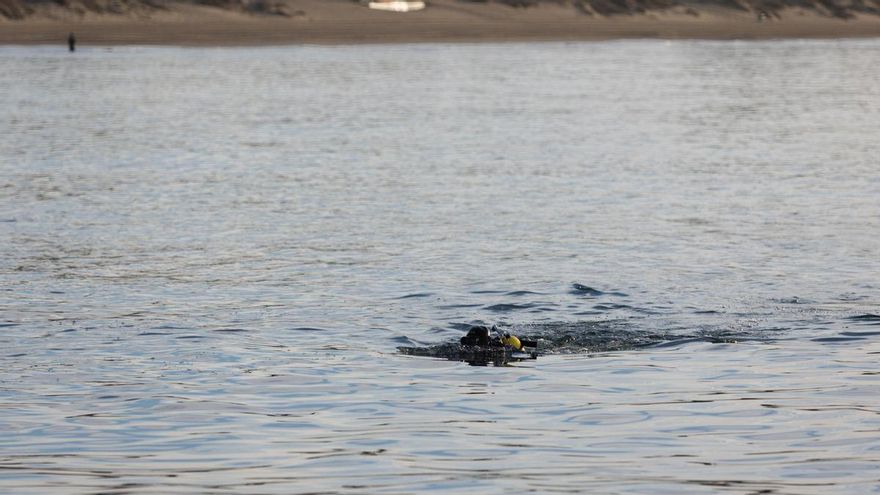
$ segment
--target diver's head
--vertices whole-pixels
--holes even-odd
[[[490,336],[490,329],[487,327],[482,325],[478,325],[470,328],[467,334],[460,339],[462,345],[474,345],[485,346],[489,344]]]

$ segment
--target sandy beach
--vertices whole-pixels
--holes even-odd
[[[858,15],[845,20],[811,10],[788,8],[762,19],[756,12],[708,6],[696,10],[680,7],[631,15],[586,15],[569,5],[545,4],[527,8],[517,8],[491,3],[467,3],[454,0],[433,0],[424,11],[405,13],[380,12],[345,0],[290,0],[283,4],[285,15],[270,15],[185,4],[174,4],[163,10],[133,10],[118,14],[77,13],[56,6],[21,20],[0,19],[0,44],[63,44],[69,32],[75,32],[81,45],[147,44],[192,45],[336,44],[357,43],[591,40],[642,38],[746,39],[872,37],[880,35],[880,16]]]

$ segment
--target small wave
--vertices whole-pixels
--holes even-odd
[[[871,336],[876,336],[880,335],[880,331],[870,331],[860,332],[848,331],[846,332],[841,332],[840,335],[849,336],[866,337]]]
[[[423,298],[431,296],[435,294],[428,292],[424,292],[420,293],[415,293],[409,294],[395,298],[400,300],[404,299],[417,298]]]
[[[436,308],[441,309],[453,309],[464,308],[479,307],[483,305],[479,303],[474,303],[472,304],[458,304],[442,305],[436,306]]]
[[[866,340],[865,337],[845,336],[839,336],[837,337],[825,337],[810,339],[814,342],[825,343],[845,343],[857,341],[861,341]]]
[[[848,293],[842,294],[836,299],[840,301],[850,302],[861,301],[865,300],[869,298],[869,296],[863,294],[859,294],[850,292]]]
[[[621,309],[634,309],[630,306],[625,304],[598,304],[594,306],[593,305],[593,309],[604,311],[614,310]]]
[[[574,283],[570,292],[577,295],[582,295],[599,296],[604,294],[604,292],[582,284]]]
[[[797,296],[792,296],[794,297],[775,299],[776,302],[782,304],[792,304],[799,305],[808,304],[815,304],[816,301],[801,298]]]
[[[520,290],[516,291],[513,291],[505,293],[505,295],[510,296],[514,296],[535,295],[540,295],[541,293],[525,290]]]
[[[293,331],[306,332],[324,332],[325,330],[320,328],[312,327],[296,327],[292,329]]]
[[[620,297],[629,297],[626,293],[614,291],[609,292],[600,290],[595,288],[578,283],[574,283],[571,290],[569,292],[570,294],[591,296],[596,297],[606,295]]]
[[[854,322],[859,323],[871,325],[880,325],[880,315],[869,313],[858,315],[848,317],[847,319]]]
[[[668,348],[681,346],[694,343],[706,342],[708,339],[701,337],[687,337],[683,338],[677,338],[670,340],[664,341],[654,344],[650,344],[645,347],[658,348]]]
[[[529,303],[524,304],[520,304],[502,303],[503,304],[498,304],[487,306],[484,309],[491,311],[498,312],[505,312],[519,310],[530,309],[538,305]]]

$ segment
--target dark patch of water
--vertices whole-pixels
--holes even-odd
[[[541,293],[532,291],[524,290],[516,290],[518,291],[513,291],[505,293],[505,295],[512,296],[538,295],[542,294]]]
[[[312,327],[297,327],[292,329],[293,331],[304,332],[325,332],[326,330],[320,328]]]
[[[875,336],[880,335],[880,331],[871,331],[859,332],[847,331],[845,332],[841,332],[841,335],[848,336]]]
[[[846,318],[849,320],[856,323],[868,325],[880,325],[880,315],[868,313],[853,316]]]
[[[487,305],[484,309],[495,312],[505,312],[521,310],[529,309],[533,308],[537,306],[537,304],[533,303],[516,304],[510,303],[502,303],[488,306]]]
[[[435,294],[428,292],[425,292],[421,293],[417,293],[409,294],[395,298],[400,300],[404,299],[419,298],[423,298],[431,296]]]
[[[599,297],[598,296],[606,295],[620,297],[627,297],[628,294],[621,292],[614,291],[606,292],[592,287],[577,283],[574,283],[569,293],[575,295]]]
[[[577,283],[574,283],[570,292],[573,294],[580,295],[599,296],[605,293],[601,291],[588,286]]]

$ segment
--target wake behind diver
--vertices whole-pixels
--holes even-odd
[[[454,361],[463,361],[476,366],[485,366],[491,363],[496,366],[503,365],[513,362],[537,358],[537,341],[519,338],[506,332],[500,332],[495,326],[489,327],[482,325],[471,326],[465,336],[461,337],[458,344],[450,343],[427,347],[398,347],[400,352],[407,355],[442,358]]]

